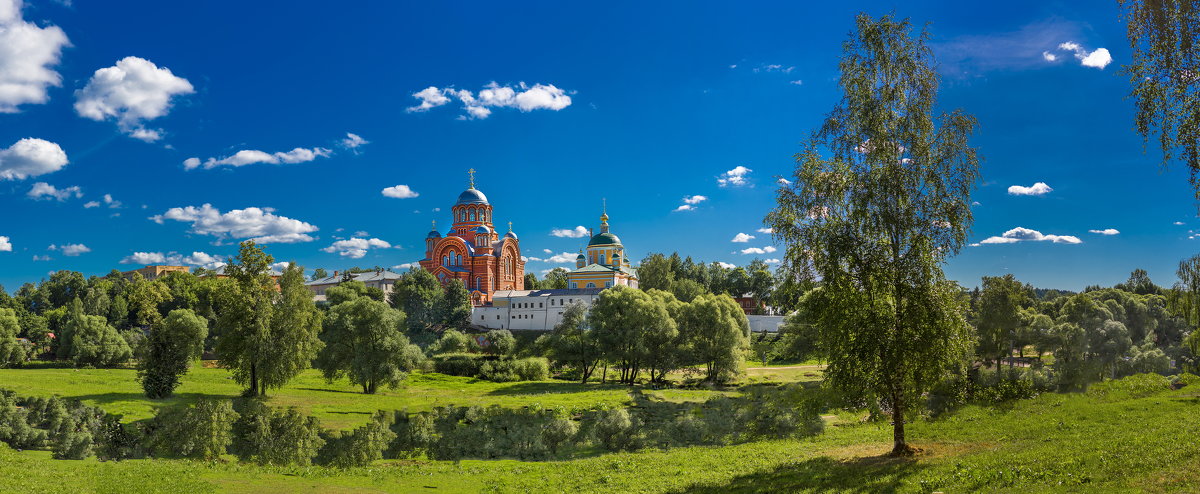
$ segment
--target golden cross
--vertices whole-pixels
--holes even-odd
[[[432,220],[432,230],[436,230],[436,220]]]
[[[606,214],[606,198],[602,198],[602,214]]]
[[[509,232],[512,232],[512,221],[510,221],[508,222]]]
[[[474,176],[476,171],[472,168],[468,170],[468,171],[470,178],[470,188],[474,189]]]

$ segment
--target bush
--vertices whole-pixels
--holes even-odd
[[[511,360],[496,360],[484,362],[479,371],[478,378],[499,382],[529,381],[544,380],[549,377],[549,361],[543,357],[532,357],[523,359]]]
[[[474,339],[456,330],[450,329],[445,331],[442,335],[432,347],[432,353],[436,354],[449,353],[461,353],[470,352],[478,350],[478,345]]]
[[[35,428],[31,425],[29,417],[30,413],[28,409],[17,408],[15,395],[0,389],[0,442],[6,443],[11,447],[18,450],[39,447],[47,441],[47,431]]]
[[[94,434],[96,442],[96,457],[103,461],[113,460],[117,461],[132,458],[142,457],[142,437],[140,429],[136,426],[122,424],[120,415],[107,414],[101,421],[97,430]]]
[[[541,441],[549,450],[552,455],[558,455],[564,446],[568,446],[574,443],[574,441],[579,431],[579,424],[567,417],[559,416],[551,419],[543,428],[541,435]]]
[[[391,431],[395,434],[395,438],[384,452],[382,457],[391,459],[400,458],[411,458],[419,456],[429,449],[434,440],[434,421],[429,413],[421,413],[410,415],[404,411],[394,411],[391,427]]]
[[[484,361],[481,356],[473,355],[453,354],[440,356],[434,358],[434,370],[439,373],[456,376],[473,377],[479,375],[481,367]]]
[[[1175,387],[1180,388],[1200,383],[1200,376],[1190,373],[1184,373],[1174,377],[1173,383]]]
[[[610,451],[634,450],[638,449],[639,443],[636,432],[636,425],[627,410],[623,408],[600,411],[595,417],[595,423],[593,429],[594,436],[601,446]]]
[[[356,429],[351,433],[326,432],[322,435],[325,443],[317,456],[317,464],[341,468],[368,466],[371,462],[382,458],[382,453],[395,438],[396,434],[390,430],[388,421],[389,417],[386,412],[377,412],[370,423]]]
[[[1120,379],[1106,381],[1092,385],[1086,393],[1090,396],[1105,399],[1114,400],[1142,398],[1173,389],[1171,379],[1158,374],[1137,374]]]
[[[290,406],[287,410],[269,408],[259,400],[247,400],[239,412],[239,419],[233,424],[234,440],[234,451],[241,459],[259,464],[286,465],[293,464],[305,466],[309,465],[324,443],[319,434],[321,430],[318,420],[314,417],[302,415],[296,408]]]
[[[56,459],[70,459],[81,460],[91,456],[94,438],[86,423],[70,420],[65,430],[55,436],[52,442],[52,457]]]
[[[232,441],[232,426],[238,417],[229,400],[204,399],[192,406],[184,408],[161,408],[151,422],[151,431],[148,438],[149,447],[156,455],[214,460],[224,453]]]
[[[491,330],[486,333],[485,337],[486,347],[483,349],[488,353],[495,355],[504,356],[512,354],[516,346],[516,339],[509,330]]]

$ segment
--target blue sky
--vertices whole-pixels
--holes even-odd
[[[982,124],[974,142],[984,158],[971,243],[946,268],[948,276],[974,287],[982,275],[1011,274],[1039,286],[1071,289],[1121,282],[1133,268],[1145,268],[1158,283],[1170,285],[1177,261],[1196,252],[1196,207],[1183,170],[1162,170],[1134,132],[1127,82],[1118,72],[1130,54],[1115,2],[633,2],[596,5],[360,2],[125,2],[0,0],[0,233],[0,280],[10,291],[62,268],[97,274],[159,260],[208,265],[234,253],[238,239],[263,238],[271,255],[310,267],[397,266],[420,260],[431,219],[448,227],[449,210],[473,167],[501,225],[512,220],[533,273],[564,265],[585,240],[552,233],[597,226],[602,199],[633,260],[658,250],[734,264],[781,257],[760,221],[773,204],[775,176],[790,174],[799,144],[838,100],[836,63],[856,12],[896,13],[930,25],[943,79],[940,105],[974,113]],[[1032,195],[1011,195],[1010,186],[1029,187]]]

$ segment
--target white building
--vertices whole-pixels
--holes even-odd
[[[562,320],[562,316],[567,307],[575,303],[581,303],[590,308],[604,288],[586,288],[581,289],[513,290],[500,290],[493,293],[492,305],[473,308],[471,324],[490,329],[527,330],[551,330]]]

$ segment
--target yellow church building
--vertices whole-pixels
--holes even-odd
[[[591,236],[585,252],[580,253],[576,261],[576,269],[568,274],[568,289],[607,288],[619,285],[638,288],[637,270],[627,258],[619,238],[610,231],[608,214],[603,212],[601,218],[600,233]]]

